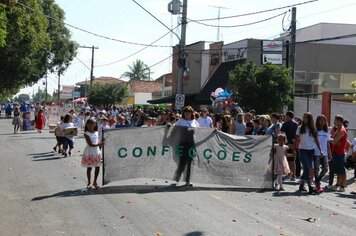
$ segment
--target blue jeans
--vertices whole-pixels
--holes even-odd
[[[303,173],[301,177],[301,180],[303,180],[309,184],[310,184],[311,181],[309,173],[309,170],[314,167],[313,160],[314,162],[314,150],[309,150],[301,149],[299,150],[300,158],[301,162],[303,166]]]

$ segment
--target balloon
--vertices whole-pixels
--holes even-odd
[[[223,92],[225,91],[221,88],[217,88],[215,91],[215,95],[217,96],[222,92]]]

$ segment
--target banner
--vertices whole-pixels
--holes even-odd
[[[51,106],[47,106],[49,107],[46,107],[46,113],[48,121],[47,123],[50,124],[56,124],[60,121],[60,117],[63,116],[64,116],[70,112],[71,110],[75,110],[76,113],[80,112],[80,108],[74,107],[76,108],[70,107]],[[73,123],[78,127],[79,122],[78,119],[79,118],[73,117]],[[80,128],[80,125],[79,126]]]
[[[117,180],[121,180],[137,178],[154,178],[172,180],[180,176],[180,172],[184,169],[185,176],[191,172],[190,181],[194,183],[219,184],[242,187],[261,188],[272,188],[272,161],[271,156],[272,136],[239,136],[231,135],[209,129],[197,128],[174,127],[167,127],[135,128],[106,130],[104,134],[106,141],[104,149],[104,170],[103,177],[104,184]],[[184,176],[182,175],[180,181],[184,181]]]

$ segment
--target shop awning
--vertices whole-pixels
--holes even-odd
[[[170,103],[174,104],[175,102],[175,95],[171,95],[171,96],[164,97],[147,101],[148,103],[153,104],[161,104]],[[185,102],[186,104],[190,104],[194,101],[197,94],[186,94],[185,97]]]
[[[203,104],[207,105],[211,104],[210,95],[213,92],[218,88],[221,88],[226,89],[227,85],[228,85],[229,73],[231,71],[235,68],[237,64],[240,64],[245,63],[245,60],[237,60],[235,61],[225,62],[220,64],[218,68],[209,80],[198,95],[197,95],[195,99],[197,103],[203,105]]]

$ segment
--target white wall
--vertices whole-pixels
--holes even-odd
[[[148,104],[147,100],[152,100],[152,93],[134,93],[134,104]]]
[[[338,114],[342,115],[343,117],[349,121],[349,128],[356,129],[356,104],[349,103],[343,102],[333,101],[331,107],[331,120],[333,120],[333,117]],[[296,97],[294,101],[294,109],[295,115],[300,116],[302,116],[307,110],[307,98]],[[309,110],[313,115],[315,117],[321,114],[322,101],[318,99],[311,99],[310,97],[309,102]]]
[[[201,72],[201,79],[200,88],[202,89],[204,85],[205,85],[209,75],[209,71],[210,59],[209,51],[204,51],[202,54]]]

